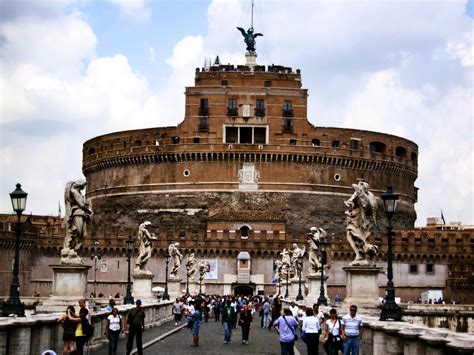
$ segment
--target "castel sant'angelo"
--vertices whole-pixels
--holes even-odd
[[[386,237],[381,195],[390,185],[400,195],[393,224],[396,231],[394,253],[394,281],[398,287],[397,295],[405,302],[416,298],[426,289],[445,289],[449,278],[455,279],[457,269],[449,265],[467,264],[458,260],[463,253],[469,266],[472,253],[472,230],[415,229],[417,192],[418,147],[414,142],[393,135],[353,129],[314,126],[307,119],[308,90],[303,85],[304,78],[300,70],[284,66],[259,66],[254,46],[248,46],[245,65],[222,65],[217,58],[214,64],[195,69],[194,85],[185,88],[185,117],[178,126],[122,131],[99,136],[85,142],[83,148],[83,172],[87,181],[87,198],[93,205],[94,217],[81,254],[87,256],[99,245],[102,253],[97,280],[98,290],[106,295],[124,292],[127,275],[125,242],[129,235],[136,236],[138,225],[150,220],[149,231],[155,236],[148,268],[154,275],[153,285],[163,285],[165,280],[164,256],[169,244],[178,242],[183,255],[195,253],[197,259],[206,259],[213,269],[205,278],[205,292],[210,293],[249,293],[272,294],[276,292],[274,263],[283,248],[307,245],[307,234],[312,226],[325,229],[331,242],[328,249],[328,295],[332,300],[336,294],[345,296],[346,275],[342,269],[354,259],[354,253],[346,239],[346,208],[344,201],[350,198],[358,181],[365,180],[376,198],[378,227],[371,229],[370,243],[379,246],[377,266],[385,268]],[[31,256],[30,291],[40,290],[45,294],[51,286],[51,271],[46,267],[33,267],[58,261],[63,235],[59,228],[45,241],[36,241],[30,249]],[[385,294],[386,275],[382,271],[378,278],[381,297]],[[185,289],[186,273],[184,262],[178,273]],[[304,263],[303,278],[309,266]]]
[[[94,235],[100,238],[114,232],[125,237],[145,221],[151,221],[150,231],[159,237],[154,244],[157,258],[162,255],[169,243],[178,241],[185,253],[195,252],[198,258],[217,259],[217,280],[207,280],[207,292],[233,292],[235,287],[250,286],[253,292],[264,290],[272,281],[272,262],[284,247],[290,248],[293,243],[304,245],[310,226],[317,226],[336,236],[344,237],[346,222],[344,201],[354,192],[352,185],[360,179],[367,181],[375,195],[380,195],[390,185],[395,187],[400,196],[395,227],[405,229],[413,228],[416,217],[415,208],[418,149],[416,144],[400,137],[369,131],[314,126],[308,121],[307,112],[308,89],[303,88],[301,70],[283,66],[264,66],[256,64],[256,53],[248,48],[245,65],[221,65],[217,59],[214,65],[195,69],[194,85],[185,89],[185,118],[177,127],[165,127],[118,132],[96,137],[86,142],[83,149],[83,171],[88,181],[87,196],[94,206]],[[252,265],[249,283],[245,285],[237,279],[236,258],[242,250],[249,253]]]

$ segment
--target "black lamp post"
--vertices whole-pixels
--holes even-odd
[[[320,291],[320,295],[318,299],[318,305],[323,305],[327,306],[327,298],[325,297],[324,280],[324,255],[327,242],[324,238],[320,238],[319,241],[318,245],[320,261],[321,265],[321,270]]]
[[[21,217],[22,213],[25,209],[28,194],[21,189],[21,184],[18,183],[15,190],[10,195],[13,209],[16,213],[18,218],[15,224],[15,236],[16,234],[13,274],[10,289],[10,295],[7,301],[4,302],[3,307],[3,316],[7,316],[14,314],[21,317],[25,316],[25,307],[20,298],[20,287],[18,273],[19,275],[19,259],[20,247],[21,225]]]
[[[189,294],[189,273],[191,266],[190,262],[188,261],[186,264],[186,294]]]
[[[99,243],[99,241],[95,241],[94,244],[96,247],[95,251],[94,252],[91,256],[91,260],[94,260],[94,281],[93,290],[94,298],[98,297],[97,296],[96,289],[96,285],[97,265],[97,260],[100,260],[101,258],[101,249],[102,248],[98,247]]]
[[[303,300],[302,290],[301,285],[301,280],[303,268],[303,263],[304,257],[303,255],[299,255],[298,257],[299,269],[299,285],[298,294],[296,298],[297,301]]]
[[[291,265],[288,263],[286,266],[286,272],[287,270],[286,277],[286,286],[285,299],[289,297],[289,288],[288,290],[289,284],[289,277]]]
[[[165,256],[165,261],[166,265],[165,270],[165,288],[162,299],[165,300],[169,300],[170,298],[169,294],[168,293],[168,267],[170,259],[170,255],[169,255],[168,251],[166,251]]]
[[[128,264],[128,269],[127,288],[126,295],[124,298],[124,304],[132,304],[134,303],[134,299],[131,294],[131,254],[133,249],[134,243],[134,241],[132,235],[129,235],[129,237],[126,241],[127,245],[127,250],[128,254],[127,258]]]
[[[392,191],[392,186],[389,186],[386,192],[382,193],[381,197],[383,201],[384,211],[388,221],[387,228],[388,243],[387,258],[387,278],[386,295],[380,316],[380,320],[384,321],[390,319],[400,321],[402,317],[402,313],[400,308],[395,301],[395,288],[393,282],[392,252],[392,237],[394,234],[392,230],[392,218],[396,210],[396,202],[398,199],[398,194]]]

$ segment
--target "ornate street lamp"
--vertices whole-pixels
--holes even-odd
[[[99,241],[95,241],[94,244],[96,247],[96,248],[91,256],[91,260],[94,260],[94,279],[93,290],[94,298],[98,297],[97,296],[96,289],[96,284],[97,264],[97,260],[100,260],[102,255],[101,256],[101,252],[102,252],[100,247],[98,247],[99,243]]]
[[[168,293],[168,267],[170,260],[170,256],[167,250],[165,253],[165,261],[166,265],[165,272],[165,288],[162,299],[165,300],[169,300],[170,298],[169,294]]]
[[[186,294],[189,294],[189,272],[191,268],[191,265],[189,261],[186,264]]]
[[[127,288],[126,295],[124,298],[124,304],[132,304],[134,303],[134,299],[131,294],[131,255],[134,245],[134,241],[132,235],[129,235],[129,237],[126,241],[127,247],[127,251],[128,255],[127,256],[128,265],[128,269]]]
[[[286,266],[286,272],[287,270],[286,277],[286,286],[285,299],[289,297],[289,289],[288,291],[289,283],[289,277],[291,265],[288,263]]]
[[[396,202],[398,199],[398,194],[392,191],[392,186],[389,186],[386,192],[382,193],[381,197],[383,201],[384,211],[388,221],[387,228],[388,243],[387,258],[387,276],[386,297],[385,297],[380,316],[380,320],[384,321],[388,319],[392,319],[396,321],[400,321],[402,317],[401,309],[395,301],[395,288],[393,282],[392,252],[392,237],[394,234],[392,230],[392,218],[396,210]]]
[[[302,274],[303,268],[304,255],[300,255],[298,256],[299,270],[299,285],[298,294],[296,298],[297,301],[303,300],[304,299],[302,294],[301,281]]]
[[[7,316],[14,314],[21,317],[25,316],[25,307],[20,298],[20,287],[18,273],[19,275],[19,259],[20,247],[21,225],[21,217],[22,213],[25,209],[28,194],[21,189],[21,184],[18,183],[15,190],[10,195],[13,209],[16,213],[18,218],[15,224],[15,236],[16,234],[13,274],[10,289],[10,295],[3,305],[3,316]]]
[[[324,256],[326,248],[327,242],[324,238],[320,238],[318,244],[319,254],[321,266],[321,270],[320,291],[320,295],[318,299],[318,305],[323,305],[327,306],[327,298],[325,297],[324,280],[324,263],[325,259]]]

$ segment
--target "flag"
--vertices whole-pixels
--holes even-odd
[[[58,203],[58,216],[61,217],[61,204],[59,200]]]
[[[444,216],[442,210],[441,211],[441,218],[443,222],[443,226],[444,225],[446,224]]]

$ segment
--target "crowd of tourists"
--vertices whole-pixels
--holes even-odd
[[[284,306],[281,298],[257,296],[250,297],[242,296],[201,295],[193,297],[188,295],[176,299],[173,305],[173,310],[175,325],[180,325],[184,319],[193,336],[192,347],[199,347],[199,332],[202,321],[207,322],[213,318],[215,322],[221,322],[224,332],[224,344],[231,343],[233,331],[238,325],[241,329],[241,341],[244,346],[249,343],[251,327],[253,322],[270,331],[276,329],[279,335],[281,355],[294,354],[295,341],[300,338],[305,342],[308,354],[318,354],[319,343],[321,342],[326,352],[331,355],[336,355],[340,353],[357,355],[362,334],[362,319],[357,314],[357,306],[352,305],[348,314],[340,318],[335,308],[331,309],[327,321],[316,303],[312,307],[298,306],[294,301],[288,306]]]
[[[339,317],[335,308],[331,309],[326,320],[317,303],[310,306],[299,306],[293,301],[288,305],[279,297],[216,295],[201,294],[196,296],[186,295],[175,300],[172,306],[175,327],[181,325],[185,321],[192,334],[192,347],[199,347],[199,335],[202,322],[207,322],[211,319],[222,324],[224,336],[223,343],[228,345],[232,340],[232,335],[239,326],[241,330],[241,342],[243,346],[250,342],[252,324],[271,331],[277,331],[282,355],[293,355],[295,342],[299,337],[306,345],[308,355],[318,354],[320,342],[329,355],[348,354],[358,355],[360,341],[362,334],[362,319],[357,314],[356,305],[350,305],[349,314]],[[123,321],[112,299],[105,309],[111,312],[107,319],[105,334],[109,341],[109,354],[116,354],[120,334],[128,330],[126,353],[130,355],[135,340],[139,355],[143,354],[142,335],[145,328],[145,313],[141,306],[141,300],[137,299],[134,307],[129,311]],[[64,329],[63,336],[63,354],[87,354],[87,347],[94,330],[91,324],[91,314],[84,301],[80,299],[78,314],[73,306],[68,306],[65,314],[58,319]]]

